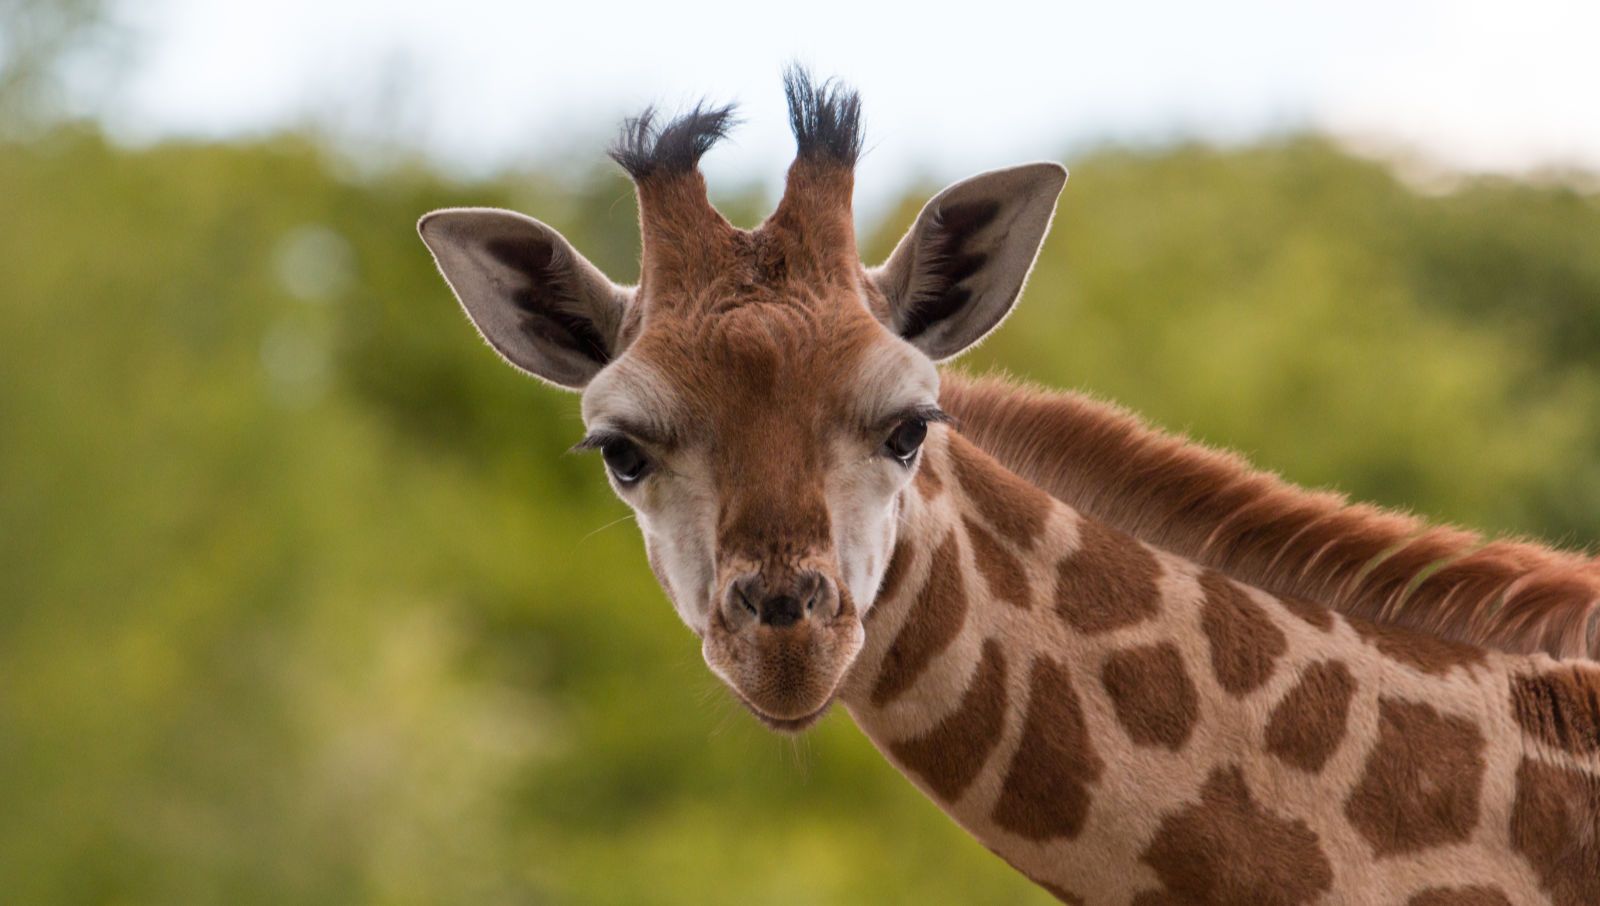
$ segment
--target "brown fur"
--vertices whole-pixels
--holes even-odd
[[[1068,625],[1081,632],[1100,633],[1122,628],[1152,617],[1160,610],[1160,595],[1157,583],[1160,571],[1154,557],[1133,540],[1090,519],[1084,519],[1080,529],[1079,547],[1059,563],[1056,577],[1055,598],[1057,612]],[[1104,568],[1105,563],[1115,563],[1118,568],[1110,571]]]
[[[893,754],[905,767],[919,775],[935,794],[948,801],[957,799],[976,776],[999,740],[1007,705],[1006,686],[1006,660],[999,644],[991,640],[985,643],[976,674],[957,708],[923,735],[892,746]]]
[[[1028,579],[1022,563],[976,521],[969,518],[964,520],[964,526],[973,550],[974,559],[990,590],[991,594],[1021,609],[1027,609],[1030,605]]]
[[[1034,662],[1031,674],[1028,710],[1024,719],[1022,742],[1010,765],[992,816],[998,825],[1031,840],[1076,836],[1082,829],[1089,804],[1089,789],[1102,772],[1102,763],[1093,750],[1079,701],[1066,667],[1043,657]]]
[[[1141,539],[1279,595],[1306,598],[1348,613],[1510,652],[1544,651],[1556,656],[1599,657],[1600,565],[1591,557],[1521,541],[1493,540],[1450,526],[1431,526],[1416,517],[1350,502],[1338,494],[1305,490],[1254,468],[1238,456],[1157,431],[1125,411],[1078,394],[1043,391],[995,378],[973,379],[946,372],[940,404],[956,418],[966,436],[1011,469],[1063,501]]]
[[[1512,845],[1527,858],[1540,878],[1541,884],[1557,906],[1592,906],[1600,901],[1600,823],[1593,817],[1600,813],[1600,785],[1593,775],[1524,758],[1517,773],[1517,792],[1511,820]]]
[[[1255,690],[1271,677],[1276,661],[1287,649],[1287,641],[1282,631],[1270,619],[1262,608],[1229,579],[1215,572],[1202,573],[1200,583],[1204,596],[1201,612],[1201,628],[1209,643],[1214,671],[1219,685],[1233,695],[1243,695]]]
[[[1042,528],[1048,511],[1046,503],[1031,487],[1006,470],[995,468],[991,462],[958,436],[952,440],[950,451],[957,478],[963,489],[973,500],[988,523],[1010,541],[1025,550],[1033,544]]]
[[[1152,867],[1168,889],[1141,895],[1133,901],[1139,906],[1191,904],[1286,906],[1310,902],[1332,886],[1332,871],[1315,834],[1302,822],[1282,819],[1252,796],[1242,771],[1237,767],[1217,768],[1205,783],[1199,803],[1165,819],[1144,855],[1144,861]]]
[[[932,557],[929,575],[921,595],[924,604],[899,631],[886,657],[885,668],[880,674],[872,693],[873,705],[880,707],[891,701],[911,686],[933,658],[951,644],[965,621],[967,609],[967,594],[959,563],[959,547],[956,533],[952,532]]]
[[[1441,638],[1357,618],[1350,618],[1348,622],[1357,634],[1387,657],[1426,673],[1440,675],[1458,667],[1468,667],[1485,662],[1485,652],[1481,649],[1465,643]]]
[[[1101,681],[1111,701],[1118,721],[1133,743],[1144,746],[1163,746],[1172,751],[1178,751],[1189,738],[1199,717],[1198,694],[1176,646],[1168,643],[1124,649],[1109,656],[1102,667]]]
[[[1600,671],[1586,666],[1571,665],[1536,674],[1525,675],[1514,678],[1511,692],[1514,714],[1524,732],[1546,745],[1575,754],[1600,753]]]
[[[1485,765],[1483,759],[1484,737],[1473,721],[1441,713],[1426,704],[1386,698],[1379,700],[1379,740],[1368,757],[1363,775],[1346,804],[1345,814],[1380,857],[1466,840],[1477,825]]]
[[[1275,707],[1266,728],[1265,747],[1267,752],[1308,773],[1319,772],[1344,739],[1351,702],[1356,690],[1356,684],[1347,666],[1339,660],[1328,660],[1315,663],[1305,668],[1295,686]]]

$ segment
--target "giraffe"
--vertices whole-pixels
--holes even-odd
[[[1584,662],[1494,651],[1338,612],[1320,603],[1260,590],[1203,563],[1145,542],[1017,477],[948,423],[936,363],[971,347],[999,324],[1018,298],[1067,176],[1055,163],[983,173],[938,193],[882,267],[864,269],[856,253],[850,204],[860,139],[858,96],[792,69],[785,80],[797,153],[776,211],[756,230],[737,230],[710,206],[697,161],[732,125],[732,108],[703,106],[664,122],[650,111],[626,124],[612,155],[635,180],[644,250],[638,286],[615,285],[551,228],[514,212],[457,208],[425,215],[418,230],[482,338],[515,367],[582,395],[583,448],[600,451],[612,489],[635,510],[651,567],[712,671],[756,718],[779,732],[802,732],[838,702],[893,764],[991,850],[1066,903],[1583,903],[1600,901],[1600,669]]]

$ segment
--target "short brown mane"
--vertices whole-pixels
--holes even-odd
[[[1595,622],[1600,611],[1600,561],[1523,540],[1489,539],[1461,528],[1428,524],[1415,516],[1350,501],[1338,493],[1306,490],[1250,465],[1242,457],[1153,429],[1129,411],[1078,394],[1028,387],[1000,378],[976,379],[946,371],[940,404],[956,419],[962,433],[1008,467],[1060,499],[1139,538],[1279,595],[1312,600],[1346,613],[1501,650],[1592,658],[1600,654]]]

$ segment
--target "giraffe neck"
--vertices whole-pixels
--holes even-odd
[[[897,545],[841,699],[860,727],[898,768],[990,849],[1068,903],[1405,902],[1408,895],[1495,893],[1523,902],[1600,902],[1600,710],[1600,671],[1563,667],[1543,657],[1514,658],[1342,617],[1320,607],[1275,599],[1090,520],[1010,474],[953,431],[931,434],[916,481],[904,496]]]

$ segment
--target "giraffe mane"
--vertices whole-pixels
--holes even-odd
[[[1252,465],[1241,456],[1158,430],[1128,411],[1078,393],[1045,390],[998,377],[972,378],[946,371],[940,400],[963,434],[1014,471],[1056,497],[1147,542],[1279,595],[1306,599],[1355,616],[1510,652],[1542,651],[1558,657],[1600,658],[1600,562],[1586,554],[1558,550],[1529,540],[1494,538],[1451,525],[1431,524],[1415,515],[1348,500],[1342,493],[1305,489]]]

